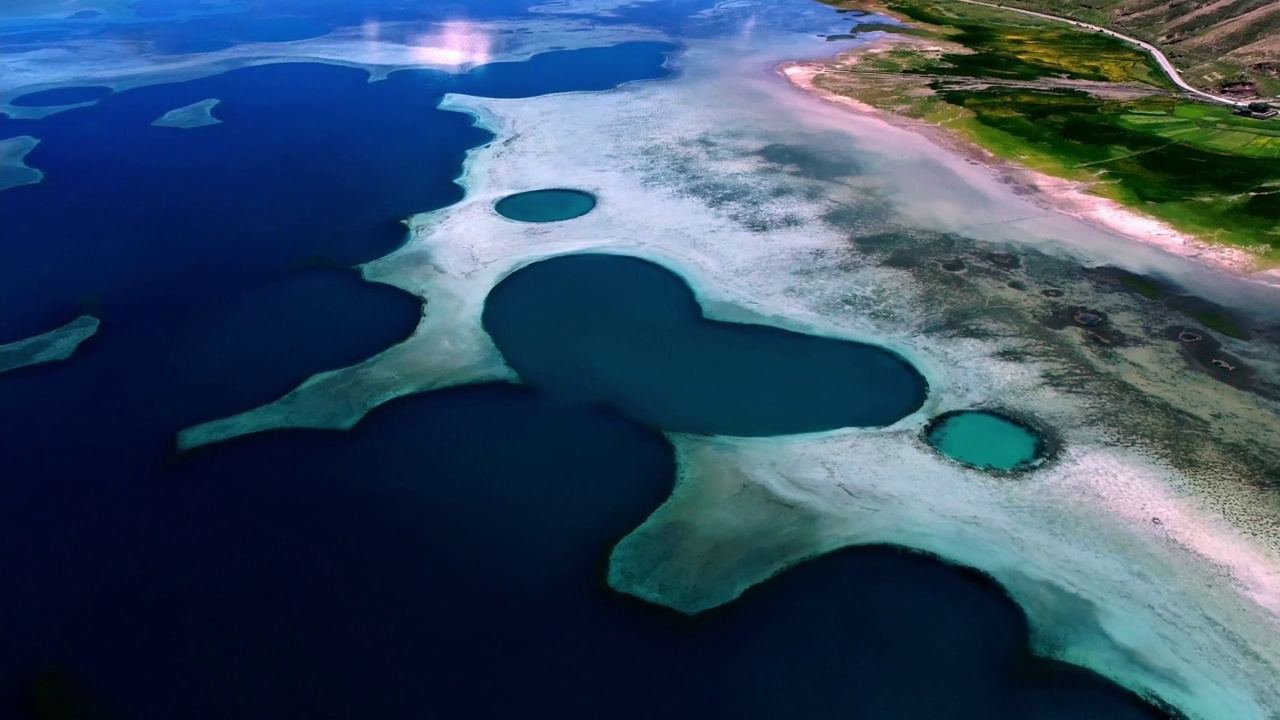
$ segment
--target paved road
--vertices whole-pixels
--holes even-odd
[[[1010,11],[1045,19],[1069,23],[1076,26],[1100,32],[1116,38],[1136,46],[1153,56],[1161,68],[1174,84],[1185,91],[1212,102],[1238,107],[1248,104],[1233,99],[1214,95],[1197,89],[1182,79],[1181,75],[1169,60],[1159,49],[1148,43],[1105,28],[1068,18],[975,0],[956,0],[965,3]]]

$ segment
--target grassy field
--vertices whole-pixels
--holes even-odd
[[[1104,36],[993,9],[929,0],[888,0],[879,6],[914,26],[915,41],[880,52],[862,54],[853,66],[833,66],[814,83],[888,111],[945,126],[1003,158],[1051,175],[1092,183],[1093,191],[1209,241],[1249,248],[1270,264],[1280,263],[1280,121],[1262,121],[1236,116],[1227,108],[1184,100],[1168,91],[1163,77],[1144,53]]]
[[[1082,92],[991,89],[978,91],[940,89],[937,98],[972,113],[964,122],[969,135],[1009,160],[1034,153],[1038,169],[1076,179],[1089,174],[1100,181],[1094,190],[1211,241],[1251,247],[1280,260],[1280,123],[1266,123],[1234,117],[1227,110],[1159,97],[1130,101],[1104,101]]]

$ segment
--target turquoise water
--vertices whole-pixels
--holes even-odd
[[[509,364],[528,385],[567,401],[609,406],[648,425],[672,431],[742,436],[781,435],[846,427],[889,425],[921,406],[928,387],[920,373],[900,356],[874,345],[796,333],[771,327],[708,320],[684,279],[662,266],[634,257],[603,254],[577,254],[548,259],[520,269],[500,282],[487,297],[483,323]]]
[[[927,439],[941,453],[956,460],[979,468],[1002,470],[1022,469],[1032,465],[1041,458],[1041,438],[1026,426],[999,415],[983,411],[963,411],[944,416],[927,431]]]
[[[569,189],[545,189],[518,193],[504,197],[496,203],[495,210],[501,215],[510,219],[525,222],[553,222],[571,219],[585,215],[593,209],[597,202],[594,196],[584,191]]]

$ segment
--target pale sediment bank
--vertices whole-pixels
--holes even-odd
[[[169,111],[151,123],[153,126],[188,129],[220,124],[222,121],[213,116],[212,111],[219,103],[220,99],[205,99],[189,105]]]
[[[1207,284],[1229,282],[1239,297],[1277,299],[1273,289],[1226,278],[1151,246],[1128,243],[1019,195],[1014,188],[924,138],[873,118],[850,115],[790,89],[769,70],[784,58],[818,54],[827,45],[806,35],[770,35],[759,29],[734,40],[693,41],[673,62],[677,75],[601,93],[573,93],[513,100],[447,95],[441,107],[469,113],[496,138],[469,153],[460,181],[468,195],[454,206],[410,219],[411,237],[401,249],[362,268],[366,278],[403,288],[426,299],[423,321],[409,340],[356,366],[318,375],[273,404],[183,431],[183,448],[282,427],[352,427],[368,409],[399,395],[457,384],[516,379],[480,324],[486,295],[507,273],[542,258],[584,251],[629,253],[662,264],[684,276],[710,319],[762,324],[883,345],[911,360],[931,384],[924,408],[889,427],[754,439],[673,435],[680,475],[672,498],[616,549],[609,567],[612,587],[689,613],[715,606],[803,559],[852,543],[890,543],[924,550],[989,573],[1027,610],[1037,652],[1086,666],[1143,695],[1158,697],[1196,719],[1266,718],[1280,700],[1280,513],[1257,487],[1250,458],[1231,442],[1280,449],[1273,399],[1236,388],[1187,366],[1177,347],[1143,335],[1152,311],[1141,298],[1100,289],[1081,268],[1081,257]],[[996,404],[1040,419],[1060,433],[1065,448],[1054,463],[1012,482],[941,459],[919,436],[929,418],[949,410]],[[508,222],[492,211],[496,198],[546,186],[580,188],[600,199],[593,213],[546,226]],[[1041,322],[1057,302],[1035,291],[1050,284],[1075,303],[1095,308],[1144,343],[1111,347],[1092,342],[1079,328],[1054,329]],[[1267,383],[1280,378],[1280,365],[1257,340],[1250,356]],[[993,248],[1023,256],[1017,269],[983,261]],[[964,272],[933,271],[943,254],[964,257]]]
[[[44,176],[41,170],[27,166],[24,158],[41,142],[38,138],[23,135],[0,140],[0,191],[29,184],[40,183]]]
[[[812,80],[823,70],[823,62],[789,62],[778,65],[778,71],[796,87],[816,97],[854,112],[878,116],[890,123],[921,135],[965,157],[981,163],[1007,183],[1028,191],[1046,207],[1081,220],[1096,228],[1123,238],[1154,246],[1173,254],[1192,258],[1214,269],[1268,284],[1280,285],[1280,269],[1258,269],[1258,257],[1243,249],[1210,243],[1178,230],[1164,222],[1131,209],[1114,200],[1093,194],[1088,183],[1054,177],[998,157],[985,149],[940,126],[882,111],[858,100],[837,94],[816,86]]]
[[[72,356],[80,344],[95,334],[99,326],[99,320],[91,316],[81,316],[59,328],[42,334],[0,346],[0,373],[28,366],[64,360]]]

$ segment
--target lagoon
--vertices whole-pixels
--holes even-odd
[[[705,318],[698,300],[681,277],[660,265],[634,257],[608,254],[578,254],[543,260],[516,271],[493,288],[485,304],[484,325],[510,365],[526,382],[557,398],[612,407],[637,420],[671,431],[740,436],[777,435],[892,424],[919,408],[928,388],[923,376],[899,355],[875,345],[803,334],[766,326],[719,322]]]

